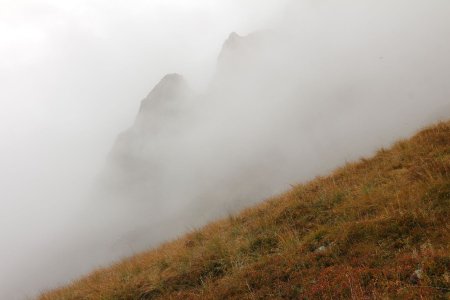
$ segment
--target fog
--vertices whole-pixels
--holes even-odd
[[[373,153],[433,122],[450,117],[450,19],[450,3],[445,0],[312,1],[249,0],[183,1],[43,1],[1,1],[0,6],[0,204],[0,298],[21,299],[68,282],[94,269],[162,242],[288,189],[291,185],[309,180],[345,163]]]

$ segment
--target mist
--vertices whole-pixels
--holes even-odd
[[[293,1],[197,1],[189,3],[173,0],[120,2],[102,1],[8,1],[0,3],[0,100],[1,167],[0,254],[0,298],[21,299],[68,282],[99,267],[171,239],[217,218],[226,216],[288,189],[292,185],[323,175],[348,161],[356,160],[411,134],[422,127],[450,117],[450,40],[450,4],[445,0],[421,1]]]

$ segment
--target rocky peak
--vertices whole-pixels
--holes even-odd
[[[225,41],[222,47],[222,49],[219,55],[219,61],[221,61],[239,48],[240,42],[243,38],[243,37],[234,32],[233,31]]]
[[[238,45],[240,39],[242,39],[242,36],[241,36],[235,32],[232,32],[224,43],[223,47],[226,48],[232,48]]]
[[[184,77],[179,74],[174,73],[165,75],[155,87],[151,91],[147,96],[141,103],[140,112],[145,112],[153,107],[157,106],[163,103],[176,101],[182,98],[189,93],[189,89]]]

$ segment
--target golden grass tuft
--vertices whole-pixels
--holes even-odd
[[[450,293],[450,121],[426,128],[410,140],[400,141],[388,150],[380,150],[373,158],[346,165],[325,178],[318,178],[305,185],[298,185],[286,193],[229,218],[211,224],[182,238],[145,253],[134,256],[109,268],[100,270],[63,288],[40,295],[42,300],[59,299],[449,299]]]

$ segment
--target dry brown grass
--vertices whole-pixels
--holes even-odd
[[[99,270],[67,287],[44,294],[39,298],[43,300],[54,299],[448,299],[450,295],[450,228],[449,224],[450,194],[450,121],[428,128],[409,140],[399,142],[389,150],[380,150],[373,158],[346,165],[325,178],[318,178],[307,184],[297,186],[288,192],[227,219],[213,223],[180,239],[126,260],[110,268]],[[422,271],[422,276],[414,276],[416,270]]]

